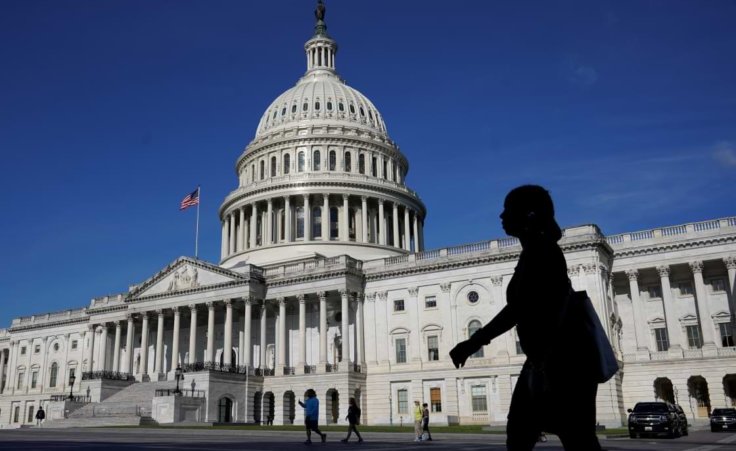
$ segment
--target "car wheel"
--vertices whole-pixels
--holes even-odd
[[[718,429],[714,427],[711,427],[711,432],[718,432]]]
[[[629,435],[629,437],[633,439],[637,438],[637,434],[632,432],[630,432]]]
[[[682,435],[684,436],[688,436],[689,435],[688,428],[686,425],[683,429]]]

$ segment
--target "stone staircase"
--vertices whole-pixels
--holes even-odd
[[[45,422],[43,428],[52,428],[89,427],[110,426],[123,426],[155,424],[155,422],[151,417],[151,405],[157,389],[173,389],[175,384],[171,382],[164,382],[144,382],[132,384],[109,397],[101,402],[90,403],[70,413],[67,418]]]

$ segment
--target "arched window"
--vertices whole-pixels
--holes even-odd
[[[303,104],[302,110],[305,112],[308,110],[308,103],[306,100]]]
[[[373,121],[373,115],[372,110],[369,109],[368,113],[369,115],[370,120]]]
[[[305,155],[303,151],[302,151],[298,153],[298,172],[304,172],[305,168]]]
[[[477,320],[472,320],[468,325],[468,338],[472,336],[476,332],[482,328],[481,322]],[[481,347],[478,351],[470,356],[472,358],[480,358],[484,357],[483,348]]]
[[[51,364],[49,383],[49,387],[52,388],[56,387],[58,374],[58,366],[56,362],[55,362]]]
[[[330,171],[334,171],[336,167],[336,153],[334,150],[329,152],[329,169]]]
[[[265,163],[262,159],[260,162],[260,179],[263,180],[265,176]]]
[[[315,150],[313,153],[313,163],[312,168],[313,166],[313,171],[320,171],[321,169],[321,165],[320,163],[321,159],[321,155],[319,150]]]
[[[311,217],[312,224],[312,237],[317,238],[321,237],[322,233],[321,220],[321,207],[312,207],[312,219]]]
[[[277,159],[274,155],[271,159],[270,176],[272,177],[276,176],[277,166]]]
[[[383,165],[383,169],[382,173],[383,175],[383,179],[387,179],[388,176],[387,171],[387,161],[384,160]]]
[[[283,107],[281,112],[281,116],[285,116],[286,112],[286,107]]]
[[[359,156],[359,173],[361,174],[365,174],[365,155],[361,153]]]
[[[296,238],[304,238],[304,207],[297,207],[296,212]]]
[[[289,155],[288,153],[284,155],[283,159],[283,173],[285,174],[289,174],[290,170],[290,153]]]
[[[338,105],[338,109],[340,112],[344,112],[344,104],[341,102],[339,102]]]
[[[316,112],[320,110],[320,103],[321,102],[317,101],[316,100],[314,108]]]
[[[297,109],[297,105],[295,104],[293,104],[291,109],[291,113],[296,113]]]
[[[349,109],[351,114],[355,114],[355,108],[353,104],[350,104]]]
[[[255,181],[255,164],[252,164],[250,173],[251,183]]]
[[[365,117],[365,112],[363,108],[364,107],[360,107],[359,112],[360,110],[360,115],[361,117]]]
[[[327,102],[326,106],[328,111],[332,111],[333,107],[333,105],[331,101],[327,101]]]
[[[330,210],[330,239],[339,239],[338,216],[339,218],[337,207],[331,207]]]
[[[351,152],[347,151],[348,152],[345,152],[344,168],[345,172],[351,172]]]
[[[273,114],[272,119],[276,119],[277,115],[277,110],[274,110]]]

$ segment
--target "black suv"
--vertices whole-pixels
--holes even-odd
[[[687,423],[682,421],[675,406],[665,402],[641,402],[636,404],[633,410],[629,409],[628,427],[630,438],[636,438],[637,436],[654,435],[665,435],[671,438],[678,437],[683,434],[683,430],[687,434]]]
[[[717,408],[712,411],[710,421],[711,431],[716,432],[731,429],[736,429],[736,408]]]

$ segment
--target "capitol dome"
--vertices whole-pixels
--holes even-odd
[[[327,33],[323,8],[317,18],[313,36],[305,43],[307,70],[294,86],[278,96],[264,112],[254,138],[235,163],[240,185],[227,196],[220,209],[222,224],[221,264],[228,268],[244,262],[260,265],[317,256],[332,257],[347,255],[360,260],[400,256],[423,249],[423,227],[426,209],[418,195],[406,186],[405,180],[409,170],[409,162],[389,136],[382,115],[368,98],[344,82],[335,69],[336,43]]]

